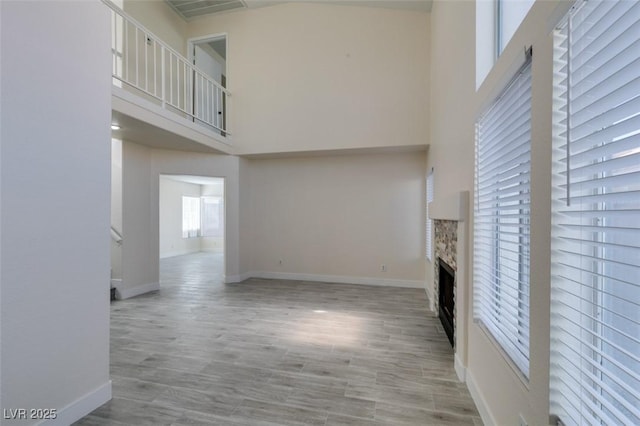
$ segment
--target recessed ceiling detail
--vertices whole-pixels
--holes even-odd
[[[244,9],[246,6],[243,0],[166,0],[176,12],[186,19],[194,18],[198,16],[239,9]]]

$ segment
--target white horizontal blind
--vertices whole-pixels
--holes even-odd
[[[477,122],[476,153],[476,179],[474,227],[474,318],[484,325],[527,378],[529,373],[529,247],[530,201],[531,63],[529,60],[499,98]]]
[[[182,238],[192,238],[200,236],[201,226],[201,214],[200,197],[182,196]]]
[[[224,206],[222,197],[216,196],[201,196],[202,218],[201,235],[204,237],[223,237],[224,221]]]
[[[551,411],[566,425],[597,424],[640,425],[640,1],[599,1],[593,0],[576,5],[556,36],[556,128],[560,129],[555,142],[554,166],[556,170],[553,246],[553,270],[551,294],[551,356],[550,387]]]
[[[427,259],[432,260],[433,242],[432,243],[433,235],[433,222],[429,215],[429,203],[433,201],[434,197],[433,168],[429,173],[426,180],[426,255]]]

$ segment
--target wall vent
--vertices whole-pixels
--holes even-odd
[[[188,20],[195,17],[238,9],[243,9],[247,7],[243,0],[166,0],[171,7],[180,15],[184,18]]]

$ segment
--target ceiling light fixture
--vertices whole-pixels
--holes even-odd
[[[120,128],[121,127],[117,124],[111,124],[111,129],[114,130],[119,130]]]

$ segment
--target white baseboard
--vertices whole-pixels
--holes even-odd
[[[213,253],[224,253],[224,249],[221,247],[215,247],[211,248],[204,248],[201,250],[202,252]]]
[[[429,308],[431,312],[435,312],[435,307],[433,289],[428,285],[424,285],[425,293],[426,293],[429,305]]]
[[[409,280],[363,277],[308,274],[279,272],[257,271],[254,271],[238,275],[227,277],[226,282],[239,282],[249,278],[278,279],[288,280],[309,281],[331,283],[338,283],[381,286],[387,286],[407,288],[419,288],[424,289],[424,282],[419,280]],[[233,278],[238,281],[229,281]]]
[[[479,390],[472,375],[467,369],[466,374],[466,381],[467,387],[478,410],[481,418],[485,426],[492,426],[496,425],[495,420],[491,413],[485,400]]]
[[[466,380],[466,368],[462,363],[457,353],[455,353],[454,358],[454,367],[458,378],[461,382],[465,382]]]
[[[155,282],[153,283],[149,283],[129,288],[121,288],[117,289],[118,299],[126,299],[130,298],[146,293],[159,290],[160,288],[159,282]]]
[[[246,280],[252,277],[253,276],[251,272],[247,272],[242,274],[234,275],[226,275],[225,278],[224,282],[227,284],[238,283]]]
[[[112,384],[110,379],[109,381],[63,408],[57,411],[57,415],[55,419],[44,420],[37,425],[56,426],[67,426],[73,423],[87,415],[100,406],[112,399]]]
[[[161,253],[159,257],[160,259],[164,259],[174,257],[182,256],[190,254],[198,253],[199,251],[198,250],[194,251],[184,250],[180,250],[176,251],[172,251]]]

